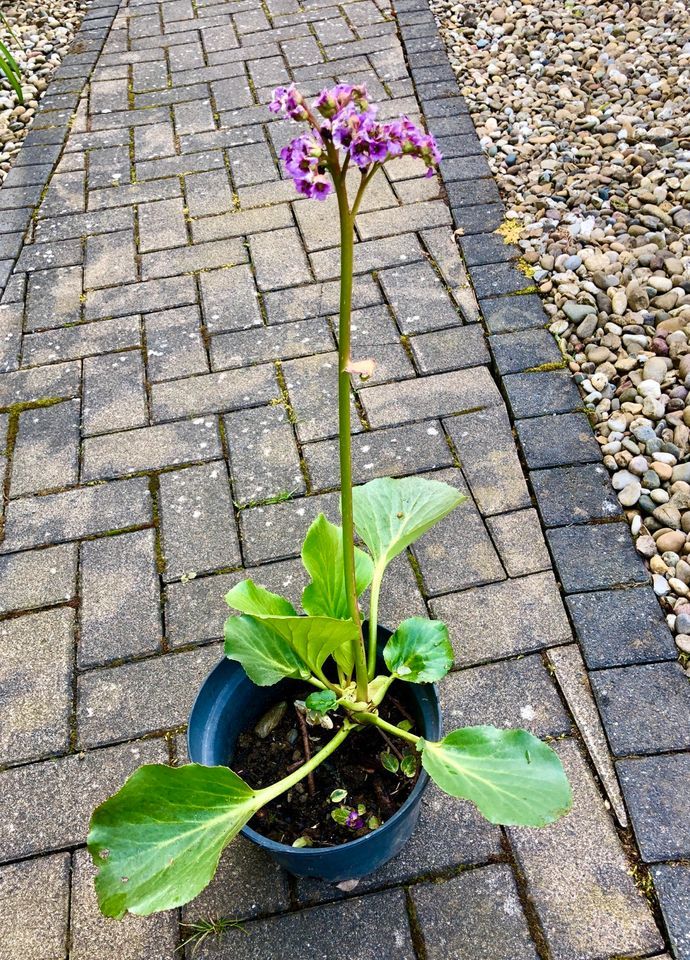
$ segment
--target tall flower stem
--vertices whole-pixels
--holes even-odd
[[[354,643],[354,659],[358,699],[365,702],[368,698],[368,679],[366,655],[356,589],[352,479],[350,384],[351,316],[354,246],[354,218],[350,211],[344,173],[339,172],[334,178],[339,210],[341,250],[339,330],[338,337],[339,366],[338,383],[339,447],[344,573],[349,616],[358,627],[358,637]]]

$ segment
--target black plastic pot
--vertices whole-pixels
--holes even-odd
[[[191,711],[188,732],[189,757],[192,761],[211,766],[231,764],[237,737],[259,719],[273,703],[294,697],[295,681],[286,680],[272,687],[257,687],[237,662],[224,659],[212,671],[202,686]],[[372,833],[335,847],[297,848],[268,839],[249,827],[243,827],[242,834],[262,848],[284,869],[296,876],[318,878],[333,883],[359,878],[372,872],[393,858],[403,847],[412,834],[418,818],[422,796],[429,777],[423,769],[409,797],[393,816]],[[398,683],[399,693],[406,692],[406,704],[416,723],[415,729],[426,739],[440,739],[442,721],[436,686]],[[379,646],[385,643],[391,633],[379,627],[378,636]]]

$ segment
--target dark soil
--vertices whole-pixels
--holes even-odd
[[[353,732],[337,750],[313,772],[315,795],[310,795],[306,778],[258,812],[248,825],[267,838],[289,845],[299,838],[308,836],[313,846],[329,846],[341,844],[372,832],[368,822],[373,816],[382,824],[394,814],[408,797],[416,782],[418,773],[412,778],[384,769],[380,756],[382,752],[392,752],[398,759],[409,752],[415,754],[414,746],[399,739],[387,741],[375,727],[367,727]],[[253,726],[239,736],[231,768],[254,788],[266,787],[293,772],[305,760],[301,730],[293,700],[289,700],[282,720],[266,738],[258,737]],[[308,726],[309,745],[312,755],[325,746],[340,726],[341,720],[338,714],[333,714],[334,730],[325,730],[319,726]],[[383,718],[396,725],[409,717],[405,708],[393,701],[389,696],[379,710]],[[352,810],[352,826],[343,825],[333,820],[332,811],[342,807]],[[339,803],[329,799],[335,789],[347,789],[347,797]],[[296,696],[302,698],[312,691],[309,687]],[[363,805],[365,812],[357,812],[359,805]]]

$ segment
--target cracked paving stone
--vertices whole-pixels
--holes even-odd
[[[172,729],[185,724],[197,693],[202,683],[222,657],[222,647],[217,644],[184,652],[172,653],[104,669],[95,669],[80,675],[77,686],[78,705],[77,710],[78,741],[81,747],[94,747],[159,731]]]
[[[0,730],[0,762],[15,762],[65,750],[69,744],[69,717],[71,712],[72,660],[75,614],[70,607],[24,615],[0,622],[0,644],[3,654],[0,664],[0,698],[3,720]]]
[[[70,869],[70,854],[60,853],[52,856],[11,864],[0,868],[0,900],[4,913],[1,953],[3,960],[44,960],[66,956],[67,946]]]
[[[549,646],[568,642],[572,639],[568,621],[555,580],[550,571],[521,578],[474,588],[465,592],[434,599],[431,604],[434,616],[444,621],[448,626],[456,657],[456,666],[471,665],[509,656],[543,649]]]
[[[6,537],[0,548],[0,553],[8,553],[34,546],[53,544],[111,532],[152,522],[152,504],[147,481],[144,477],[71,490],[67,492],[11,501],[6,510]]]
[[[428,960],[448,960],[451,956],[466,960],[538,960],[539,955],[530,934],[511,869],[506,864],[497,864],[464,873],[440,884],[413,886],[411,893]]]
[[[240,564],[241,559],[229,483],[224,462],[220,461],[206,465],[191,467],[160,475],[160,505],[163,555],[165,560],[165,579],[176,579],[184,575],[203,573]]]
[[[291,425],[284,409],[278,406],[268,406],[227,415],[224,419],[229,450],[229,461],[235,502],[241,504],[266,500],[273,497],[303,494],[307,489],[301,469],[299,452]]]
[[[81,602],[78,659],[80,667],[87,667],[113,660],[156,651],[160,645],[162,630],[160,619],[160,600],[156,560],[154,531],[145,530],[83,543],[80,549]]]
[[[12,812],[12,818],[4,812],[0,820],[0,861],[26,857],[85,842],[92,810],[121,787],[127,777],[143,763],[168,763],[168,749],[164,739],[151,739],[11,768],[0,773],[0,798]],[[17,824],[32,824],[32,829],[17,829]]]
[[[618,955],[645,955],[664,948],[663,942],[644,894],[635,885],[629,861],[587,765],[574,741],[567,740],[554,746],[561,757],[573,791],[573,808],[567,816],[542,829],[509,828],[508,832],[527,883],[527,892],[537,913],[553,960],[591,960]]]
[[[0,597],[0,613],[30,609],[70,600],[76,592],[77,548],[73,543],[0,557],[0,582],[2,586]]]

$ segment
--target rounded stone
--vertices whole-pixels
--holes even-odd
[[[657,538],[655,542],[656,549],[662,553],[668,551],[672,551],[678,553],[682,550],[686,540],[686,535],[682,531],[672,530],[661,533]]]

